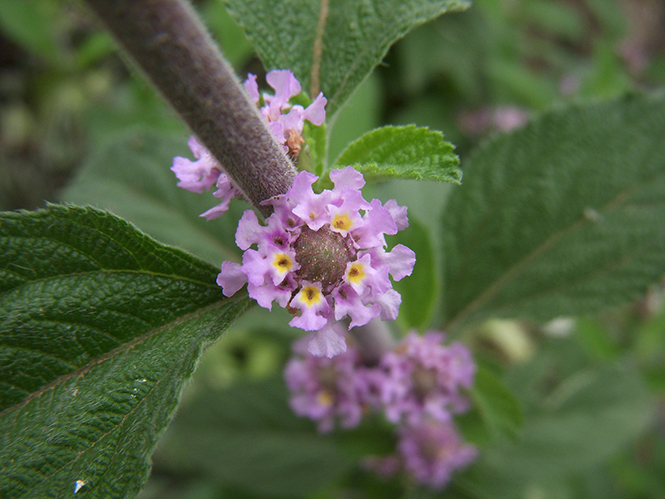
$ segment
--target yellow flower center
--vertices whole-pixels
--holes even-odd
[[[334,399],[331,393],[325,390],[318,391],[316,398],[317,402],[319,405],[327,408],[333,405]]]
[[[331,225],[336,229],[343,231],[347,231],[352,227],[352,222],[347,213],[343,214],[336,214],[332,221]]]
[[[293,265],[291,258],[287,254],[283,253],[277,253],[274,257],[272,264],[277,270],[281,274],[282,274],[290,270]]]
[[[366,276],[363,266],[360,262],[352,264],[347,272],[347,280],[353,284],[357,284],[361,282]]]
[[[320,290],[313,286],[305,286],[300,293],[300,299],[303,303],[309,307],[319,303],[321,300],[322,295]]]

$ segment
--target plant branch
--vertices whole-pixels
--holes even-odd
[[[272,207],[260,205],[262,201],[286,192],[292,184],[296,171],[280,145],[273,138],[254,104],[246,94],[189,3],[182,0],[86,0],[166,99],[180,115],[202,143],[220,163],[232,181],[259,212],[268,217]]]
[[[375,318],[365,325],[351,329],[349,333],[355,340],[361,353],[364,362],[368,365],[376,365],[386,353],[395,347],[395,342],[391,333],[386,324],[377,318]]]

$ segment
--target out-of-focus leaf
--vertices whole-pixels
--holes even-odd
[[[470,3],[464,0],[382,0],[378,1],[360,0],[224,0],[230,12],[245,32],[268,69],[290,69],[312,98],[321,90],[328,99],[328,115],[332,118],[355,89],[381,60],[392,43],[406,34],[409,30],[446,12],[467,8]]]
[[[443,140],[443,133],[425,128],[418,128],[412,125],[398,127],[387,126],[370,131],[349,145],[335,161],[336,167],[352,166],[363,174],[367,180],[395,178],[439,181],[456,183],[460,183],[462,174],[458,167],[459,159],[453,152],[453,145]]]
[[[625,365],[609,365],[598,368],[588,368],[573,374],[557,387],[544,401],[539,410],[526,419],[518,441],[505,441],[499,445],[483,449],[479,461],[458,482],[473,498],[504,499],[526,496],[529,491],[565,488],[572,478],[597,468],[644,432],[653,418],[653,407],[644,383],[636,369]]]
[[[240,67],[252,55],[253,51],[252,47],[242,31],[229,14],[223,4],[221,0],[208,0],[203,9],[202,14],[206,24],[210,29],[213,35],[218,39],[225,57],[235,67]]]
[[[361,84],[345,106],[340,111],[336,117],[334,126],[331,131],[328,146],[328,157],[331,164],[350,143],[380,125],[380,106],[381,92],[379,79],[374,72]]]
[[[471,392],[474,407],[478,410],[483,421],[493,438],[499,439],[506,438],[516,438],[523,423],[522,411],[519,401],[499,378],[487,368],[480,367],[477,372]]]
[[[193,158],[187,146],[187,138],[179,135],[160,134],[143,130],[136,130],[125,134],[100,149],[90,156],[75,179],[62,195],[62,200],[79,204],[88,204],[109,210],[135,224],[140,228],[159,240],[185,249],[217,265],[226,259],[237,257],[239,250],[235,244],[235,232],[240,214],[247,205],[240,201],[232,203],[230,211],[220,218],[209,222],[198,215],[216,205],[218,200],[211,195],[196,194],[177,187],[177,179],[170,169],[175,155]]]
[[[0,498],[68,497],[76,491],[99,499],[135,497],[145,481],[150,468],[150,455],[158,438],[172,416],[184,385],[189,378],[205,345],[217,339],[248,304],[248,299],[224,299],[215,283],[216,268],[181,251],[157,243],[121,219],[91,208],[54,206],[36,212],[6,213],[0,219],[0,396]]]
[[[272,379],[264,382],[240,383],[227,390],[219,391],[202,390],[179,413],[157,450],[155,460],[161,467],[183,473],[191,472],[202,473],[217,484],[261,497],[301,497],[321,489],[337,480],[355,464],[353,459],[342,452],[331,439],[318,434],[311,422],[297,418],[287,404],[288,393],[282,379]]]
[[[39,56],[46,62],[57,64],[62,64],[63,60],[61,51],[55,41],[55,30],[57,30],[59,9],[57,3],[50,0],[1,0],[0,5],[0,29],[20,45]]]
[[[644,291],[665,273],[665,143],[660,139],[665,133],[665,101],[662,96],[630,96],[619,100],[571,108],[548,114],[521,130],[497,138],[482,148],[466,163],[464,184],[452,191],[446,212],[444,230],[445,260],[445,304],[448,319],[453,322],[490,315],[527,317],[540,320],[586,313],[633,298]]]
[[[430,235],[426,228],[411,216],[409,223],[409,227],[399,232],[395,239],[411,249],[416,253],[416,262],[412,275],[407,277],[400,281],[395,283],[394,287],[402,295],[402,302],[398,319],[405,329],[414,328],[423,328],[428,325],[432,317],[434,305],[438,302],[438,287],[436,267]]]

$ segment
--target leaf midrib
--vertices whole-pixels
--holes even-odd
[[[0,411],[0,418],[23,407],[48,391],[57,387],[72,378],[85,373],[92,368],[114,358],[118,354],[126,352],[139,345],[156,335],[168,330],[179,326],[189,321],[221,307],[232,301],[236,301],[243,298],[234,297],[230,298],[223,298],[211,304],[184,315],[172,321],[158,327],[153,328],[131,340],[93,359],[85,365],[69,373],[60,376],[31,393],[24,399],[19,402]]]
[[[585,225],[593,223],[582,213],[579,219],[561,230],[554,233],[522,259],[514,264],[509,268],[482,293],[473,300],[448,321],[445,328],[450,329],[457,327],[460,323],[499,293],[506,283],[551,247],[558,241],[570,233],[580,229]],[[610,210],[620,206],[629,199],[630,195],[641,188],[654,178],[661,176],[663,172],[656,172],[653,176],[639,183],[635,183],[619,193],[597,212],[606,213]]]
[[[109,269],[99,268],[101,269],[79,272],[74,272],[63,274],[59,274],[35,279],[31,279],[12,288],[0,292],[0,303],[6,295],[11,294],[23,287],[45,282],[74,277],[89,276],[99,274],[137,274],[149,276],[157,278],[164,278],[172,280],[176,282],[186,282],[214,289],[219,287],[216,283],[196,280],[192,278],[172,274],[168,274],[143,270],[121,269]]]

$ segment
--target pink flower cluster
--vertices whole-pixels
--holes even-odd
[[[289,325],[316,333],[309,339],[309,352],[314,355],[331,357],[346,351],[345,339],[333,329],[332,324],[348,316],[352,327],[364,325],[377,316],[384,320],[395,320],[402,298],[392,287],[389,275],[397,281],[411,274],[415,261],[415,253],[400,243],[387,252],[385,236],[394,234],[408,226],[406,208],[391,200],[383,204],[378,200],[366,201],[359,190],[365,185],[362,175],[350,167],[329,172],[335,188],[316,194],[311,187],[318,177],[308,172],[299,172],[288,192],[269,201],[275,210],[264,225],[260,224],[254,211],[247,211],[240,220],[236,234],[236,243],[244,252],[241,264],[224,261],[217,281],[226,296],[231,296],[247,283],[249,295],[263,307],[271,309],[273,301],[295,314]]]
[[[301,93],[301,86],[289,70],[274,70],[265,75],[267,82],[275,91],[274,95],[264,93],[262,97],[265,105],[259,109],[273,136],[293,158],[297,156],[304,141],[301,135],[306,120],[318,126],[324,122],[326,117],[325,108],[327,101],[321,92],[308,108],[289,104],[289,99]],[[178,186],[192,192],[199,193],[210,190],[214,184],[216,190],[212,195],[220,200],[219,204],[200,215],[208,220],[218,218],[228,210],[230,201],[235,197],[242,198],[242,194],[230,181],[222,167],[207,149],[192,135],[188,143],[196,161],[181,157],[176,157],[171,169],[179,181]],[[252,100],[259,106],[261,100],[255,75],[249,74],[243,86]]]
[[[307,108],[297,105],[289,105],[289,100],[301,93],[301,85],[289,70],[274,70],[266,74],[266,81],[274,90],[274,95],[266,94],[260,95],[256,79],[256,75],[248,74],[248,78],[244,83],[245,90],[256,104],[260,105],[262,96],[264,104],[260,109],[262,115],[266,121],[271,132],[277,141],[284,146],[285,151],[296,157],[303,142],[301,137],[305,119],[315,125],[320,126],[325,120],[325,106],[327,101],[321,92]]]
[[[475,459],[477,452],[473,446],[463,443],[453,423],[452,415],[468,410],[468,402],[462,391],[471,387],[475,373],[475,365],[468,349],[460,343],[443,345],[444,334],[430,331],[423,336],[411,332],[397,348],[383,356],[376,366],[364,366],[358,349],[351,347],[343,354],[330,359],[315,357],[306,353],[303,340],[294,345],[294,356],[286,366],[285,378],[291,394],[290,404],[296,414],[316,421],[320,432],[332,431],[338,419],[342,428],[356,427],[364,416],[379,412],[396,425],[398,442],[396,455],[371,457],[365,461],[368,467],[384,475],[393,475],[402,469],[423,484],[438,490],[449,481],[453,471],[465,467]]]

